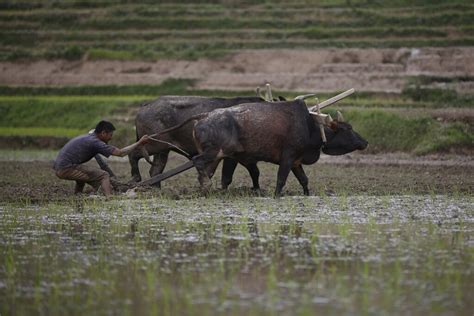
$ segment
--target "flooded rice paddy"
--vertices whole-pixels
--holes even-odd
[[[280,314],[284,315],[411,314],[471,315],[474,308],[474,201],[471,195],[426,194],[422,195],[322,195],[316,196],[287,196],[277,200],[267,197],[226,195],[177,199],[160,196],[131,199],[122,196],[110,201],[94,198],[80,198],[48,203],[2,203],[0,207],[0,314],[82,315],[87,314],[174,315],[249,315]]]

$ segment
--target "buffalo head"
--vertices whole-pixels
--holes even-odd
[[[368,146],[368,142],[364,139],[356,132],[353,130],[352,126],[348,123],[343,121],[342,115],[338,111],[338,119],[330,122],[328,126],[324,129],[327,136],[327,142],[322,148],[323,153],[330,155],[343,155],[352,152],[356,150],[364,150]]]

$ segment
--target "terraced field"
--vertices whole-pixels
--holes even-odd
[[[271,81],[276,93],[291,98],[300,93],[317,92],[320,101],[344,89],[356,88],[357,94],[339,104],[355,127],[366,134],[373,150],[425,153],[440,151],[473,152],[474,49],[472,45],[474,25],[474,5],[466,1],[332,1],[262,2],[257,1],[217,2],[144,3],[117,1],[5,1],[0,6],[0,133],[2,146],[50,144],[57,146],[66,139],[91,128],[99,118],[108,118],[118,123],[122,134],[115,137],[118,145],[134,140],[133,117],[140,102],[166,94],[191,94],[217,96],[253,94],[256,87]],[[59,142],[44,141],[44,137],[59,138]]]
[[[390,1],[340,0],[318,1],[274,1],[267,3],[256,1],[239,1],[230,3],[213,1],[201,2],[193,1],[147,4],[116,1],[4,1],[0,8],[0,36],[1,42],[0,59],[7,60],[26,58],[56,58],[79,59],[85,56],[90,59],[154,59],[164,57],[192,58],[221,55],[230,51],[245,49],[279,48],[356,47],[375,47],[379,48],[468,46],[474,44],[474,4],[464,1]]]

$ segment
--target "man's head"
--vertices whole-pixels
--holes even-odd
[[[115,128],[113,124],[107,121],[102,120],[96,125],[95,129],[95,133],[99,139],[107,143],[111,140],[113,135],[113,131],[115,131]]]

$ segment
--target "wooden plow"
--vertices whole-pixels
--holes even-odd
[[[185,171],[194,167],[194,164],[192,160],[189,160],[189,161],[175,168],[170,170],[154,176],[146,180],[144,180],[133,185],[133,187],[152,185],[162,181],[179,174]]]

